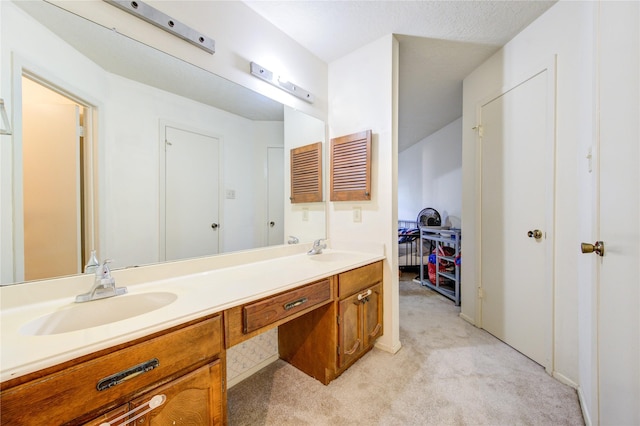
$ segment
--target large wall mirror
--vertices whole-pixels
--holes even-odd
[[[287,243],[291,233],[302,242],[325,237],[324,203],[291,207],[286,181],[288,153],[292,147],[325,140],[325,123],[220,77],[43,1],[16,2],[2,1],[1,10],[2,97],[10,100],[14,131],[12,136],[3,136],[1,150],[0,223],[2,234],[0,250],[0,285],[80,273],[93,248],[101,259],[110,258],[115,269]]]

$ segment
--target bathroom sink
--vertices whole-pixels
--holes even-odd
[[[24,335],[51,335],[86,329],[127,319],[153,311],[173,303],[177,298],[176,294],[168,292],[151,292],[114,297],[82,303],[73,303],[52,313],[40,317],[22,326],[20,332]]]

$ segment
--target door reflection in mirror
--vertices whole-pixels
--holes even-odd
[[[21,167],[21,173],[16,173],[16,190],[22,195],[22,203],[16,203],[15,238],[16,249],[21,245],[23,250],[16,250],[16,279],[21,280],[32,280],[80,273],[91,244],[86,215],[87,204],[91,198],[91,185],[85,183],[85,177],[91,174],[91,145],[83,129],[84,120],[90,107],[80,103],[62,91],[40,83],[34,79],[22,76],[22,129],[21,162],[16,162],[16,168]]]

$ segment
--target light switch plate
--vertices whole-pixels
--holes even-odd
[[[361,207],[354,207],[353,210],[353,222],[354,222],[358,223],[362,221],[362,216]]]

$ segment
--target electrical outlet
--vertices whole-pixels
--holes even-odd
[[[229,189],[227,190],[226,191],[226,198],[229,199],[235,199],[236,193],[235,195],[235,190]]]
[[[309,209],[307,208],[303,208],[302,211],[302,220],[304,221],[308,221],[309,219]]]
[[[362,216],[361,207],[354,207],[353,210],[353,222],[357,222],[358,223],[362,221]]]

